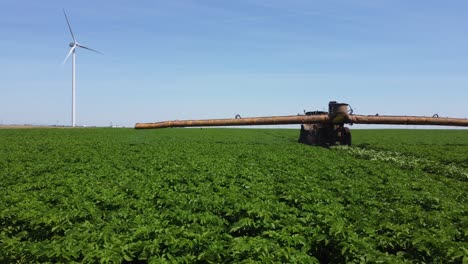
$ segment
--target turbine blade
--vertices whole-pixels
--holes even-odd
[[[62,64],[64,64],[72,53],[76,47],[76,45],[72,47],[66,57]]]
[[[69,29],[71,34],[75,44],[76,42],[76,40],[71,28],[68,18],[64,9],[63,8],[63,12],[65,16],[67,23]]]
[[[83,46],[79,44],[76,44],[77,47],[78,45],[78,47],[86,49],[100,54],[104,55],[104,54],[100,52],[87,47]]]

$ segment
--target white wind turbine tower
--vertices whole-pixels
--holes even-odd
[[[102,54],[102,53],[92,49],[79,44],[76,40],[76,39],[71,28],[68,18],[65,12],[65,10],[63,10],[67,23],[69,29],[74,42],[69,42],[70,50],[63,63],[65,63],[71,54],[72,54],[72,127],[75,127],[76,123],[75,124],[76,119],[75,110],[75,91],[76,89],[75,76],[76,48],[78,47],[92,51],[97,53]]]

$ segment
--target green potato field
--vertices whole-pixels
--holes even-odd
[[[77,129],[0,129],[0,263],[256,263],[468,263],[468,130],[353,130],[353,147],[313,147],[297,143],[298,130],[282,129],[178,129],[144,130],[100,128]]]

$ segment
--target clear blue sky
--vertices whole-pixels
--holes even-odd
[[[65,7],[78,42],[106,54],[101,55],[83,50],[77,51],[77,125],[132,125],[137,122],[149,122],[169,119],[214,118],[241,116],[284,115],[301,113],[303,109],[325,109],[329,100],[348,102],[361,114],[399,114],[468,117],[468,1],[404,0],[282,1],[276,0],[202,1],[44,1],[0,0],[0,119],[4,124],[17,123],[70,125],[71,119],[71,61],[62,66],[71,38],[62,11]]]

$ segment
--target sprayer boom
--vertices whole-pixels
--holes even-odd
[[[180,127],[196,127],[235,126],[258,125],[278,125],[301,124],[301,129],[299,142],[311,145],[315,145],[328,146],[338,144],[351,145],[351,134],[349,130],[344,124],[373,124],[396,125],[426,125],[449,126],[457,126],[468,127],[468,119],[456,118],[441,118],[435,115],[433,117],[417,116],[391,116],[369,115],[352,115],[348,104],[331,101],[329,104],[329,112],[324,112],[316,111],[312,112],[308,112],[303,115],[242,118],[218,119],[192,120],[179,120],[150,123],[136,123],[135,129],[150,129]]]
[[[268,125],[306,124],[330,122],[330,119],[328,115],[307,116],[303,115],[296,116],[283,116],[259,117],[232,119],[216,119],[194,120],[178,120],[150,123],[137,123],[135,126],[136,129],[152,129],[178,127],[185,127],[228,126]],[[385,116],[363,115],[349,115],[348,120],[344,123],[357,124],[363,124],[406,125],[427,125],[450,126],[468,126],[468,119],[450,118],[442,118],[418,116]]]

